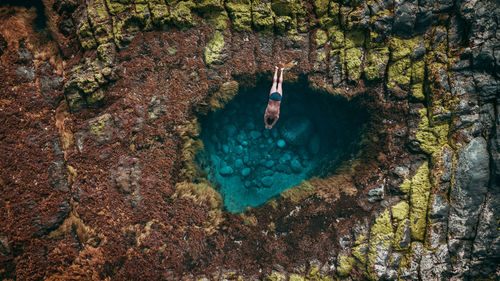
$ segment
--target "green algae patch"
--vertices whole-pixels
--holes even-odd
[[[389,41],[389,48],[391,52],[391,59],[392,61],[396,61],[406,57],[409,57],[413,52],[418,43],[419,39],[419,37],[418,36],[410,39],[403,39],[395,37],[391,38]]]
[[[365,77],[369,80],[376,80],[381,79],[384,75],[385,69],[388,62],[389,56],[389,48],[385,47],[378,48],[372,49],[368,52],[367,56],[366,63],[364,70]]]
[[[346,67],[349,79],[353,81],[357,80],[360,78],[361,74],[361,69],[362,59],[363,53],[361,48],[351,48],[346,50],[345,58],[346,62]]]
[[[407,249],[410,244],[408,232],[409,230],[409,210],[410,208],[408,202],[403,201],[391,207],[392,216],[393,222],[396,227],[396,232],[395,232],[393,245],[395,249],[400,250]]]
[[[220,63],[220,54],[221,54],[225,44],[224,39],[224,38],[221,32],[217,31],[216,31],[213,36],[212,40],[209,42],[205,48],[204,56],[206,64],[209,66],[213,64],[214,63]]]
[[[236,31],[241,32],[246,31],[250,31],[251,29],[252,18],[251,17],[251,5],[250,1],[246,0],[228,0],[225,4],[227,10],[232,21],[233,26]]]
[[[408,56],[399,60],[389,64],[387,76],[388,78],[388,82],[387,86],[390,88],[394,88],[399,85],[400,86],[405,86],[409,84],[411,79],[410,72],[410,66],[411,60]]]
[[[429,197],[431,188],[431,184],[429,178],[429,171],[428,162],[426,162],[420,166],[412,179],[410,197],[410,227],[412,240],[424,241],[424,235],[426,227],[426,221]]]
[[[420,147],[426,154],[432,155],[437,152],[441,151],[443,146],[447,145],[448,141],[449,128],[449,124],[434,124],[434,126],[430,126],[428,117],[427,116],[427,108],[420,109],[421,120],[416,135],[417,140],[420,142]]]
[[[340,28],[341,27],[335,26],[333,26],[328,29],[328,36],[330,39],[332,48],[335,49],[343,48],[344,46],[344,34]]]
[[[254,28],[258,31],[262,31],[271,32],[274,25],[274,19],[275,15],[271,7],[271,2],[266,0],[253,0],[252,3],[252,21]]]
[[[280,196],[286,199],[290,200],[293,204],[297,204],[298,203],[305,198],[309,196],[313,193],[315,188],[314,187],[309,181],[305,180],[304,180],[296,186],[288,189],[282,192]]]
[[[319,46],[323,45],[328,41],[328,37],[326,32],[324,30],[320,29],[318,29],[315,34],[315,41],[317,46]]]
[[[366,265],[368,246],[368,239],[367,235],[361,234],[357,237],[357,238],[354,244],[355,245],[352,249],[352,255],[359,261],[364,265],[365,263]]]
[[[375,261],[377,258],[377,252],[383,249],[388,249],[392,246],[392,242],[394,237],[393,231],[393,227],[391,221],[391,216],[389,210],[384,210],[375,220],[375,224],[371,227],[369,245],[368,249],[367,270],[368,277],[373,280],[378,280],[377,275],[375,272]]]
[[[179,27],[191,27],[196,25],[196,21],[192,14],[191,9],[196,5],[192,2],[188,1],[183,1],[173,6],[170,6],[170,13],[168,18],[170,22]]]
[[[354,258],[350,256],[342,255],[344,254],[339,254],[338,257],[338,263],[337,272],[339,275],[340,276],[344,276],[342,277],[349,275],[349,274],[352,269],[355,262]]]

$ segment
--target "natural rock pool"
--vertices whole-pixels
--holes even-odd
[[[363,124],[367,119],[367,113],[358,105],[343,98],[315,91],[307,87],[307,83],[285,84],[279,119],[276,125],[270,130],[265,129],[263,118],[268,98],[270,82],[262,82],[257,87],[242,90],[223,108],[200,119],[201,125],[201,136],[205,148],[197,156],[197,161],[201,169],[207,172],[208,178],[224,198],[224,208],[234,213],[246,211],[247,206],[256,207],[285,190],[313,176],[324,176],[331,172],[343,161],[353,156],[359,148],[359,141]]]

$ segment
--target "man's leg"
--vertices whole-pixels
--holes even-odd
[[[276,91],[280,93],[282,95],[283,95],[282,90],[283,76],[283,72],[284,68],[281,68],[281,72],[279,82],[277,88],[277,90]]]
[[[273,79],[273,84],[270,91],[270,94],[277,91],[278,83],[278,68],[279,67],[275,66],[275,71]]]

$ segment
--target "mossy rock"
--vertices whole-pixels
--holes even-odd
[[[204,56],[205,60],[205,63],[209,66],[213,64],[221,63],[220,56],[225,45],[224,38],[221,32],[217,31],[216,31],[213,36],[212,40],[209,42],[205,48]]]
[[[271,31],[274,25],[274,13],[271,8],[271,2],[267,0],[256,0],[252,2],[252,20],[254,28],[258,31]]]

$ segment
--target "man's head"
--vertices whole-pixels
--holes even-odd
[[[269,100],[266,110],[264,118],[265,125],[266,129],[270,129],[275,125],[279,118],[279,116],[280,102],[278,101]]]

